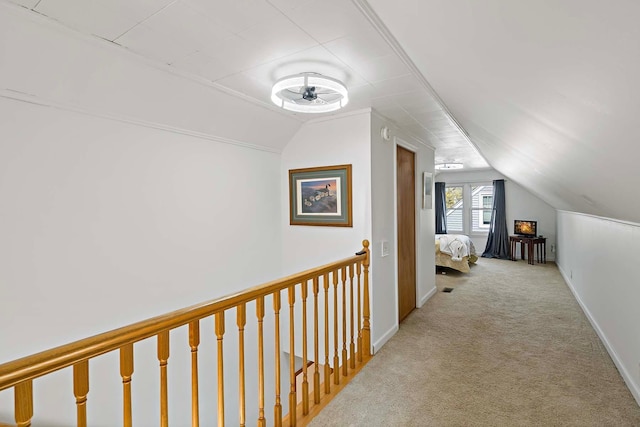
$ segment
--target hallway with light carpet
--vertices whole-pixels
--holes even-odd
[[[445,275],[437,273],[438,292],[421,308],[416,310],[401,324],[399,332],[381,349],[363,370],[309,425],[316,426],[640,426],[640,409],[601,342],[553,263],[529,265],[524,261],[516,262],[481,258],[468,275],[447,269]],[[441,291],[446,287],[454,288],[450,294]]]

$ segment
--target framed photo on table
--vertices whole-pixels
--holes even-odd
[[[327,226],[352,227],[352,192],[351,169],[352,165],[343,165],[329,166],[289,170],[290,225]]]

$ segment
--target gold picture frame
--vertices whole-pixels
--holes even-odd
[[[351,176],[352,164],[328,166],[289,170],[289,183],[290,225],[352,227],[352,181]]]

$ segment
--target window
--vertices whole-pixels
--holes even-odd
[[[464,203],[463,196],[464,190],[462,186],[445,186],[446,206],[447,230],[448,233],[455,232],[461,233],[464,231],[463,224],[463,213]]]
[[[483,234],[488,233],[490,226],[493,203],[493,185],[488,183],[465,183],[446,186],[446,201],[447,231],[451,233],[476,234]]]
[[[472,233],[481,233],[489,231],[493,204],[493,185],[471,185],[472,201],[472,224],[471,229]]]
[[[483,216],[483,224],[490,224],[493,204],[493,196],[491,196],[483,195],[483,209],[484,207]],[[488,212],[487,209],[491,209]]]

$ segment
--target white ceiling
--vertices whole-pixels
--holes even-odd
[[[314,115],[296,114],[277,109],[270,101],[271,87],[276,80],[287,75],[311,71],[337,78],[346,84],[350,92],[350,102],[346,111],[372,107],[410,133],[436,148],[436,162],[462,161],[467,168],[487,168],[487,163],[472,146],[423,78],[407,59],[398,54],[399,47],[384,38],[356,3],[345,0],[88,0],[10,0],[78,31],[110,41],[147,58],[169,65],[183,76],[190,75],[213,82],[216,87],[292,117],[301,122],[318,117]]]
[[[557,208],[640,222],[640,199],[631,196],[640,184],[638,137],[640,133],[640,106],[637,81],[640,74],[640,2],[633,0],[606,2],[599,0],[542,0],[525,2],[508,0],[459,1],[441,0],[368,0],[422,73],[441,97],[483,155],[494,168],[527,188]]]
[[[640,73],[640,1],[620,0],[613,3],[596,0],[541,0],[534,2],[498,0],[120,0],[9,0],[72,29],[110,41],[150,60],[165,64],[182,76],[192,76],[194,82],[209,81],[215,87],[260,106],[262,111],[277,111],[295,124],[317,117],[278,110],[269,100],[271,86],[280,76],[313,70],[344,81],[350,90],[350,110],[371,107],[417,137],[436,147],[436,162],[462,161],[469,169],[491,166],[556,207],[640,223],[640,198],[628,197],[640,183],[640,169],[637,165],[640,106],[636,81]]]

